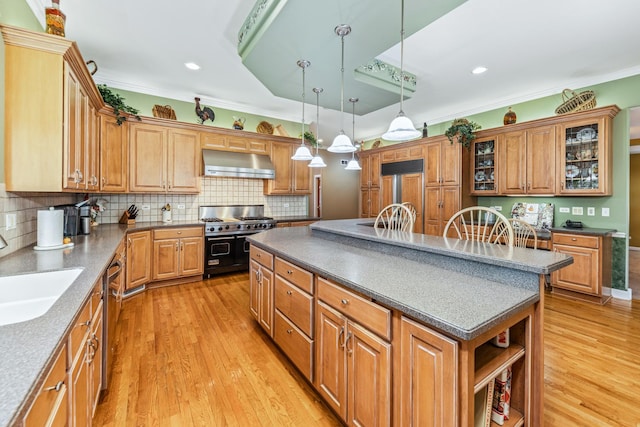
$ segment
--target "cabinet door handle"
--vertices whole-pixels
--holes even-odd
[[[339,348],[344,348],[345,344],[345,342],[341,340],[344,336],[344,326],[342,326],[339,333],[337,340],[338,341],[337,344]]]
[[[179,243],[177,242],[176,241],[175,248],[177,252],[179,248]]]
[[[287,329],[286,333],[287,332],[289,334],[291,334],[293,332],[292,329]]]
[[[560,184],[562,190],[564,190],[564,183],[563,180]]]
[[[529,182],[527,185],[527,190],[530,190],[531,189],[531,185]]]
[[[347,336],[345,342],[345,348],[347,349],[347,353],[349,356],[351,355],[353,351],[352,348],[349,348],[349,342],[352,337],[352,333],[350,330],[347,334]]]
[[[48,387],[43,390],[46,391],[54,391],[59,392],[62,388],[64,384],[64,381],[58,381],[54,386]]]
[[[104,186],[106,183],[106,178],[104,177],[102,177],[102,185]]]
[[[131,238],[129,238],[127,239],[128,243],[128,246],[131,247]]]

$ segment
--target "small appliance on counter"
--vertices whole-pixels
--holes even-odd
[[[37,214],[37,243],[33,250],[48,250],[59,249],[73,246],[73,243],[63,243],[64,235],[64,222],[65,216],[64,211],[51,207],[47,210],[39,210]]]
[[[72,237],[77,235],[88,234],[90,233],[90,207],[88,199],[75,204],[55,206],[55,209],[62,210],[64,213],[64,218],[63,231],[65,237]],[[86,230],[83,227],[83,221],[86,221],[89,225]],[[87,221],[83,219],[87,217]]]

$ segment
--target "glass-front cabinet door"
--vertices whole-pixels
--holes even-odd
[[[496,166],[497,159],[496,154],[496,140],[494,136],[490,138],[478,138],[472,143],[471,150],[471,194],[480,195],[496,194],[497,190],[496,179],[497,175]]]
[[[560,162],[565,164],[558,170],[561,194],[611,195],[609,162],[610,156],[611,125],[610,120],[604,119],[592,119],[575,122],[567,122],[561,126],[560,139],[561,155]]]

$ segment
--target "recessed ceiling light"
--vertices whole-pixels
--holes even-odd
[[[482,66],[475,67],[472,71],[473,74],[481,74],[487,71],[488,70],[486,67]]]
[[[188,62],[184,64],[188,69],[192,70],[196,70],[200,69],[200,66],[197,64],[192,62]]]

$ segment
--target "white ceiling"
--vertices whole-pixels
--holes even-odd
[[[405,39],[404,68],[417,76],[417,88],[413,98],[404,101],[404,111],[419,129],[424,122],[438,123],[475,113],[553,94],[559,94],[563,88],[578,88],[640,73],[640,58],[638,54],[640,1],[636,0],[470,0]],[[300,98],[292,100],[278,97],[244,66],[236,51],[238,30],[254,5],[255,0],[184,0],[180,2],[165,0],[61,0],[61,8],[67,15],[67,37],[76,40],[85,59],[94,59],[100,68],[94,80],[119,88],[191,102],[196,95],[207,105],[294,121],[301,120]],[[319,81],[336,81],[340,79],[340,44],[337,36],[320,52],[303,52],[293,32],[272,48],[290,52],[292,73],[300,73],[295,60],[314,57],[318,63],[335,62],[331,75],[313,75],[313,62],[307,73],[307,123],[315,120],[315,96],[310,89]],[[364,115],[357,115],[356,139],[366,139],[380,136],[399,109],[398,103]],[[394,31],[399,39],[399,1],[397,15],[379,14],[380,26],[353,30],[367,33],[366,37],[345,37],[345,50],[358,49],[357,40],[373,43],[382,38],[382,31]],[[366,100],[366,94],[345,93],[345,117],[333,109],[321,108],[321,135],[335,135],[344,119],[346,134],[351,134],[351,106],[346,100],[353,95]],[[373,11],[381,0],[323,0],[323,4],[338,2],[345,13],[322,22],[308,14],[296,17],[299,22],[309,22],[304,31],[331,30],[341,22],[352,5],[368,2]],[[393,47],[381,46],[378,59],[400,66],[400,43]],[[27,0],[34,11],[42,20],[45,0]],[[282,84],[302,85],[298,74],[283,76]],[[485,65],[490,71],[478,76],[469,73],[476,65]],[[203,68],[196,72],[187,70],[183,64],[189,61],[197,62]],[[448,0],[429,0],[440,8]],[[324,92],[321,96],[339,98],[340,94]],[[408,10],[411,3],[425,0],[406,0]]]

